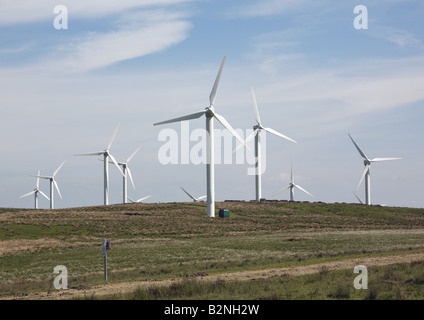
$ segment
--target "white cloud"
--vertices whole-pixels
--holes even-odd
[[[83,72],[98,68],[104,67],[120,61],[131,59],[163,50],[168,47],[176,44],[186,39],[188,32],[191,27],[191,23],[184,21],[166,21],[168,22],[159,23],[133,30],[122,30],[106,33],[91,33],[84,39],[60,50],[69,54],[64,59],[56,61],[50,61],[46,63],[51,69],[59,68],[56,71],[73,72]]]
[[[63,1],[59,3],[57,0],[40,0],[34,1],[0,0],[0,25],[8,25],[22,23],[26,23],[45,20],[49,19],[53,20],[55,16],[53,10],[58,4],[66,6],[68,10],[68,14],[70,18],[99,17],[131,10],[142,8],[173,5],[193,1],[191,0],[136,0],[114,1],[92,0],[88,1],[82,0]]]
[[[420,48],[424,48],[422,41],[416,38],[415,35],[410,32],[403,30],[390,27],[375,26],[371,29],[370,33],[375,36],[389,41],[403,48],[411,47]]]

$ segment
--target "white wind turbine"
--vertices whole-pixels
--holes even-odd
[[[198,202],[202,199],[206,198],[206,195],[196,198],[190,194],[190,193],[180,186],[180,187],[193,201],[194,202]]]
[[[127,162],[118,162],[118,165],[122,166],[123,180],[123,204],[127,203],[127,198],[128,200],[127,193],[127,189],[128,191],[127,184],[127,178],[129,177],[130,180],[133,188],[135,191],[135,185],[132,176],[131,171],[128,165],[128,164],[135,155],[141,148],[141,146],[134,151],[126,161]],[[109,161],[109,162],[113,164],[113,162]],[[100,160],[103,161],[105,160]]]
[[[151,195],[144,197],[137,200],[134,200],[129,197],[127,198],[133,203],[139,203],[146,199],[151,197]]]
[[[294,189],[296,188],[313,197],[314,196],[299,185],[295,184],[294,181],[293,168],[293,164],[291,167],[291,181],[289,184],[289,186],[279,191],[273,195],[273,196],[282,192],[286,190],[290,189],[290,201],[294,201]]]
[[[262,197],[261,186],[261,177],[262,173],[261,168],[261,158],[260,137],[260,133],[263,129],[266,132],[273,134],[277,136],[295,143],[298,142],[278,132],[271,128],[263,127],[259,114],[253,87],[251,87],[255,117],[257,124],[253,126],[253,132],[246,138],[245,143],[249,142],[255,136],[255,175],[256,197],[256,201],[260,201]],[[239,147],[234,150],[234,152],[239,149],[243,145],[239,145]]]
[[[213,119],[215,118],[228,130],[244,145],[245,145],[243,140],[225,119],[225,118],[216,113],[214,106],[216,94],[220,78],[226,58],[224,55],[224,57],[209,97],[210,103],[208,107],[201,111],[183,116],[160,122],[154,123],[155,126],[158,125],[194,119],[200,118],[201,116],[205,115],[206,119],[207,143],[207,159],[206,168],[207,190],[207,217],[215,217],[214,168],[214,124]]]
[[[50,209],[54,209],[54,189],[55,187],[57,191],[61,199],[62,199],[62,197],[57,183],[55,179],[56,174],[57,174],[62,167],[66,161],[63,161],[59,166],[54,172],[52,176],[39,176],[41,175],[33,176],[34,177],[50,180]]]
[[[379,158],[369,159],[365,154],[360,148],[351,136],[352,135],[348,134],[353,143],[361,156],[364,158],[364,163],[365,167],[361,177],[357,185],[356,190],[357,192],[358,190],[360,185],[364,179],[365,177],[365,202],[366,206],[371,204],[370,188],[370,166],[372,162],[378,162],[394,160],[399,160],[403,158]]]
[[[119,166],[117,162],[110,152],[110,150],[111,146],[119,128],[119,123],[113,134],[105,150],[101,151],[87,153],[79,154],[75,154],[75,156],[88,156],[103,155],[104,157],[103,161],[104,163],[104,205],[108,205],[109,203],[109,183],[108,162],[109,164],[108,157],[112,162],[118,169],[123,176],[124,174]]]
[[[38,209],[38,193],[39,193],[44,196],[47,200],[51,200],[39,189],[39,181],[40,171],[38,171],[38,175],[35,177],[37,178],[36,183],[36,188],[32,191],[28,193],[21,196],[20,198],[22,198],[28,196],[32,194],[34,194],[34,208],[37,209]]]

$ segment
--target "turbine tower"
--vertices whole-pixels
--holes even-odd
[[[201,199],[206,198],[206,195],[196,198],[190,194],[190,193],[180,186],[180,187],[193,201],[194,202],[199,202]]]
[[[288,189],[290,189],[290,201],[294,201],[294,189],[296,188],[313,197],[314,196],[299,185],[298,185],[294,183],[293,168],[293,164],[291,167],[291,181],[288,187],[285,188],[279,191],[273,195],[273,196],[282,192]]]
[[[123,176],[124,174],[119,166],[117,162],[110,152],[110,150],[111,146],[119,128],[119,123],[113,134],[105,150],[101,151],[86,153],[79,154],[75,154],[75,156],[88,156],[103,155],[104,157],[103,162],[104,160],[104,205],[108,205],[109,203],[109,183],[108,162],[109,164],[108,157],[112,162],[118,169]]]
[[[356,190],[357,192],[358,190],[360,185],[364,179],[365,177],[365,202],[366,206],[371,204],[370,183],[370,166],[372,162],[378,162],[394,160],[399,160],[403,158],[379,158],[369,159],[357,144],[351,136],[352,135],[348,134],[359,153],[364,159],[364,163],[365,167],[361,177],[357,185]]]
[[[32,191],[28,193],[21,196],[20,198],[22,198],[28,196],[32,194],[34,194],[34,209],[38,209],[38,193],[39,193],[44,196],[47,200],[51,200],[39,189],[39,181],[40,171],[38,171],[38,174],[36,178],[37,178],[36,183],[36,188]]]
[[[214,123],[213,119],[215,118],[228,130],[244,145],[245,145],[243,140],[225,119],[225,118],[215,112],[214,105],[219,82],[226,57],[224,57],[209,97],[209,105],[205,110],[164,121],[154,123],[154,126],[170,123],[200,118],[201,116],[205,115],[206,119],[207,143],[207,161],[206,168],[207,190],[207,217],[215,217],[215,206],[214,161]]]
[[[61,199],[62,199],[62,197],[57,183],[55,179],[56,174],[57,174],[62,167],[66,161],[63,161],[59,166],[54,172],[52,176],[43,176],[37,175],[39,176],[32,176],[35,177],[49,180],[50,182],[50,209],[54,209],[54,189],[55,187],[57,191]]]
[[[261,177],[262,173],[261,168],[261,154],[260,137],[260,133],[263,129],[266,132],[273,134],[277,136],[295,143],[298,142],[282,134],[271,128],[263,127],[259,114],[253,87],[251,87],[255,117],[257,124],[253,126],[253,132],[246,138],[245,143],[249,142],[255,136],[255,177],[256,197],[256,201],[260,201],[262,197],[261,184]],[[242,146],[240,145],[234,151],[238,150]]]

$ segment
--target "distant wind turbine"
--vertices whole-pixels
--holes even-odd
[[[203,114],[206,118],[207,144],[207,161],[206,168],[207,190],[207,216],[211,217],[215,217],[215,206],[214,161],[214,125],[213,119],[215,118],[228,130],[244,145],[245,145],[244,141],[230,125],[225,118],[215,112],[214,105],[219,82],[226,58],[224,55],[224,57],[211,92],[209,98],[209,107],[202,111],[160,122],[154,123],[155,126],[170,123],[200,118]]]
[[[359,153],[364,159],[364,163],[365,167],[360,179],[355,190],[358,191],[360,185],[364,179],[365,177],[365,202],[366,206],[371,204],[370,185],[370,166],[372,162],[378,162],[394,160],[399,160],[403,158],[379,158],[369,159],[357,144],[351,136],[352,135],[348,134]]]
[[[190,194],[190,193],[180,186],[180,187],[193,201],[194,202],[199,202],[201,199],[206,198],[206,195],[196,198]]]
[[[253,126],[253,132],[246,138],[245,143],[249,142],[255,136],[255,161],[256,159],[255,168],[255,175],[256,197],[256,201],[260,201],[262,197],[261,186],[261,174],[262,176],[261,167],[261,159],[260,136],[260,132],[263,130],[269,133],[273,134],[277,136],[295,143],[298,142],[278,132],[271,128],[263,127],[259,114],[256,100],[254,91],[252,86],[251,90],[252,94],[255,117],[257,124]],[[238,150],[242,145],[239,145],[234,151]]]
[[[273,195],[273,196],[282,192],[286,190],[290,189],[290,201],[294,201],[294,189],[296,188],[313,197],[314,196],[299,185],[298,185],[294,183],[293,168],[293,164],[291,167],[291,181],[289,184],[289,186],[279,191]]]
[[[43,176],[37,175],[39,176],[32,176],[35,177],[43,179],[46,179],[50,181],[50,209],[54,209],[54,189],[55,187],[57,191],[61,199],[62,199],[62,197],[57,183],[55,179],[55,177],[66,161],[63,161],[59,166],[54,172],[52,176]]]
[[[40,171],[38,171],[38,175],[36,177],[36,188],[32,191],[28,193],[21,196],[20,198],[21,198],[34,194],[34,208],[37,209],[38,209],[38,193],[39,193],[44,196],[47,200],[51,200],[39,189],[39,181]]]
[[[151,195],[144,197],[137,200],[134,200],[129,197],[127,198],[133,203],[139,203],[146,199],[151,197]]]
[[[103,155],[104,157],[103,161],[104,163],[104,205],[108,205],[109,203],[109,183],[108,162],[109,164],[108,158],[113,162],[123,176],[124,176],[124,174],[119,166],[117,162],[110,152],[110,150],[111,146],[119,128],[119,123],[113,134],[105,150],[101,151],[86,153],[79,154],[75,154],[75,156],[88,156]]]
[[[128,200],[127,193],[127,189],[128,191],[127,184],[128,176],[130,180],[133,188],[135,191],[135,186],[131,172],[130,168],[129,168],[128,164],[139,150],[141,149],[141,145],[132,153],[126,161],[127,162],[118,162],[118,165],[122,166],[123,180],[123,203],[127,203],[127,198]],[[109,161],[108,162],[113,164],[113,162]],[[103,161],[105,160],[100,160]]]

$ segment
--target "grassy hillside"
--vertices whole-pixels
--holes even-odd
[[[103,283],[103,258],[101,254],[101,238],[111,239],[112,248],[108,253],[108,282],[185,277],[192,275],[307,264],[330,260],[395,253],[424,251],[424,209],[399,208],[345,204],[267,202],[224,202],[215,204],[217,208],[230,209],[230,218],[210,218],[206,217],[206,205],[201,203],[133,204],[48,210],[0,209],[0,295],[15,293],[26,293],[39,290],[53,290],[53,267],[64,264],[68,270],[70,287],[82,287]]]

